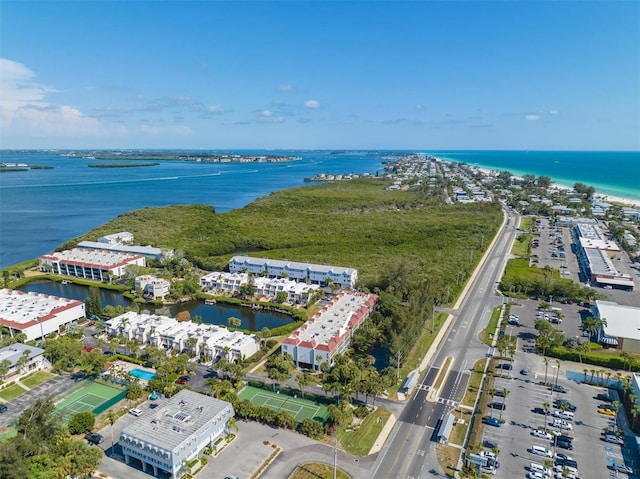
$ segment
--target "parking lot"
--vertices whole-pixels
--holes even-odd
[[[546,458],[530,452],[533,445],[542,446],[553,454],[563,453],[572,458],[578,463],[578,477],[587,478],[624,477],[639,477],[617,473],[610,468],[613,463],[625,463],[633,466],[637,474],[638,464],[629,438],[625,447],[602,441],[602,431],[613,426],[613,417],[597,413],[597,406],[604,401],[596,400],[596,395],[607,390],[567,379],[566,368],[577,370],[575,363],[561,363],[558,370],[555,360],[551,360],[546,367],[547,382],[557,384],[566,388],[568,393],[553,392],[547,387],[537,383],[545,381],[545,365],[541,356],[517,351],[511,377],[495,377],[495,390],[505,389],[509,391],[504,399],[505,411],[493,410],[494,417],[498,417],[501,411],[504,424],[500,427],[485,426],[484,440],[495,441],[500,452],[498,459],[501,466],[496,472],[496,477],[510,478],[527,477],[531,462],[543,464]],[[550,405],[550,413],[557,409],[553,404],[556,399],[566,399],[576,406],[573,420],[567,420],[572,430],[562,430],[552,426],[554,419],[551,414],[545,419],[544,404]],[[536,429],[545,429],[549,432],[555,432],[571,437],[572,451],[556,447],[553,440],[537,437],[531,433]],[[525,368],[530,372],[525,376],[519,372]],[[500,397],[493,401],[502,402]]]

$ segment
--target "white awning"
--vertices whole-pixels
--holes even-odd
[[[610,337],[605,336],[600,339],[600,342],[607,345],[616,346],[618,345],[618,342],[616,338]]]

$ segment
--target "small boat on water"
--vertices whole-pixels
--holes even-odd
[[[62,280],[61,283],[63,285],[71,284],[71,281],[67,280]]]
[[[214,299],[205,299],[204,303],[206,304],[204,305],[211,305],[216,304],[216,300]]]

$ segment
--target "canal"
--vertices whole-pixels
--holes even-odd
[[[195,300],[187,302],[163,306],[158,306],[147,304],[140,304],[140,313],[155,314],[174,317],[181,311],[188,311],[192,317],[200,316],[204,323],[228,326],[229,317],[236,317],[242,321],[239,329],[258,331],[265,327],[272,329],[291,323],[292,319],[288,315],[272,312],[267,312],[239,306],[218,304],[209,305],[199,300]],[[45,280],[43,281],[34,281],[17,289],[27,292],[34,292],[84,301],[89,297],[89,287],[75,284],[64,284]],[[106,305],[127,307],[131,305],[131,301],[115,291],[99,289],[100,298],[103,309]]]

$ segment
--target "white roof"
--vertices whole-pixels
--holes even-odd
[[[640,308],[631,306],[620,305],[614,302],[596,300],[596,307],[599,317],[606,319],[607,326],[603,328],[604,332],[607,336],[633,339],[640,340]]]
[[[55,318],[56,314],[73,307],[78,307],[84,304],[80,301],[32,292],[23,292],[18,290],[4,289],[0,289],[0,322],[10,323],[22,325],[21,327],[27,327],[30,323],[34,323],[38,321],[46,321]]]

